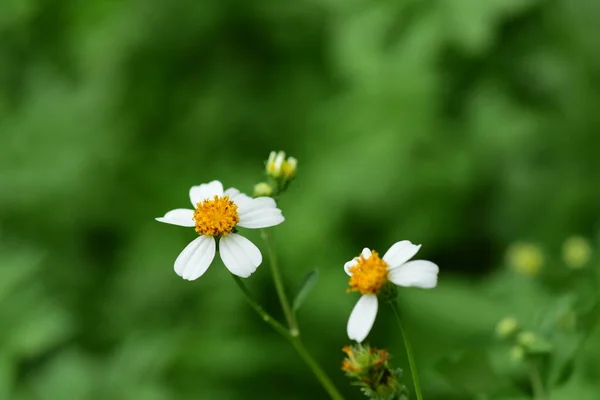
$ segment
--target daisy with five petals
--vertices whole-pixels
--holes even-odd
[[[269,197],[252,198],[233,188],[224,190],[221,182],[216,180],[208,183],[192,187],[189,192],[190,200],[195,209],[175,209],[156,219],[157,221],[185,227],[194,227],[199,236],[186,246],[177,258],[174,267],[176,274],[187,280],[195,280],[204,274],[215,257],[218,239],[219,253],[224,264],[231,273],[244,278],[250,276],[262,262],[261,251],[249,240],[237,233],[237,227],[256,229],[270,227],[282,223],[284,219],[274,200]]]
[[[409,241],[405,240],[394,243],[381,259],[377,252],[367,248],[363,249],[361,255],[348,262],[344,266],[344,270],[350,277],[349,283],[350,287],[349,291],[356,291],[362,294],[352,311],[348,321],[347,329],[348,337],[360,343],[364,340],[369,333],[374,323],[378,309],[378,293],[388,282],[403,287],[418,287],[427,289],[434,288],[437,284],[439,267],[431,261],[417,260],[409,261],[418,251],[422,245],[414,245]]]

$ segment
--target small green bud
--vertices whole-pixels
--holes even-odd
[[[552,352],[553,348],[552,343],[541,337],[529,331],[522,331],[517,336],[517,343],[523,347],[526,350],[527,354],[546,354]]]
[[[253,195],[255,197],[269,197],[273,195],[273,190],[272,186],[265,182],[260,182],[254,186]]]
[[[519,333],[517,337],[517,342],[521,345],[527,347],[532,345],[536,340],[537,339],[535,334],[529,331],[525,331],[520,333]]]
[[[572,269],[578,269],[586,266],[591,257],[592,250],[588,240],[582,237],[576,236],[568,239],[563,243],[562,250],[562,256],[563,260],[567,266]]]
[[[515,345],[510,349],[509,356],[512,361],[516,363],[520,362],[524,359],[525,355],[525,350],[522,346],[518,345]]]
[[[513,317],[505,317],[497,324],[496,329],[496,335],[501,338],[504,339],[508,338],[515,334],[518,329],[518,321]]]
[[[507,260],[509,264],[514,270],[523,275],[530,276],[538,276],[544,264],[544,256],[541,250],[535,245],[527,243],[517,243],[512,245],[511,245],[507,252]]]
[[[353,346],[346,346],[342,350],[347,356],[342,363],[342,369],[355,385],[359,386],[363,392],[372,399],[390,399],[401,398],[407,394],[405,386],[401,384],[401,380],[402,373],[401,369],[392,369],[389,365],[390,354],[385,350],[372,348],[367,345],[357,344]]]

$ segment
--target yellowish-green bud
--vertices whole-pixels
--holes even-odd
[[[509,354],[510,359],[515,363],[521,362],[524,358],[525,354],[525,350],[522,346],[518,345],[514,345],[516,346],[511,347]]]
[[[515,334],[518,329],[518,321],[513,317],[505,317],[497,324],[496,328],[496,332],[497,336],[504,339],[510,337]]]
[[[524,348],[527,354],[547,354],[552,352],[554,347],[553,344],[544,338],[533,333],[529,331],[522,331],[517,336],[517,343]]]
[[[279,195],[287,189],[290,183],[296,176],[298,160],[293,157],[286,158],[285,152],[281,151],[277,152],[273,151],[270,154],[265,167],[266,173],[272,186],[273,195]]]
[[[283,164],[285,160],[285,152],[281,151],[277,152],[273,151],[270,154],[266,164],[266,171],[267,175],[274,179],[278,179],[282,175],[283,171],[282,170]]]
[[[510,266],[520,274],[528,276],[537,276],[540,272],[543,266],[544,260],[544,256],[541,250],[536,245],[525,243],[518,243],[511,245],[507,252],[507,260]]]
[[[528,347],[535,343],[537,339],[535,334],[529,331],[522,331],[524,332],[520,332],[517,336],[517,342],[521,345],[525,347]]]
[[[269,197],[273,195],[273,190],[272,186],[265,182],[260,182],[254,186],[253,195],[255,197]]]
[[[294,178],[296,174],[297,164],[297,160],[293,157],[289,157],[288,159],[283,162],[282,170],[283,174],[284,177],[288,180],[290,180]]]
[[[578,269],[583,267],[590,261],[592,250],[588,240],[582,237],[576,236],[568,239],[563,243],[562,250],[562,256],[563,260],[567,266],[572,269]]]

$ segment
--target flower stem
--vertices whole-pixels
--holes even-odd
[[[292,344],[298,353],[312,371],[328,394],[334,400],[343,400],[343,397],[328,376],[310,354],[299,337],[293,337],[289,339]]]
[[[290,342],[294,348],[312,371],[328,394],[334,400],[343,400],[343,396],[339,392],[334,384],[316,361],[310,354],[302,342],[298,331],[294,334],[277,321],[260,306],[256,301],[240,277],[232,274],[233,279],[244,295],[247,301],[259,316],[282,336]]]
[[[299,332],[296,320],[289,303],[285,290],[277,258],[273,247],[269,239],[269,234],[264,228],[261,232],[261,236],[267,247],[268,255],[274,283],[278,297],[280,302],[287,322],[289,327],[290,334],[293,336],[298,336]]]
[[[538,366],[533,360],[530,364],[530,378],[533,394],[535,400],[546,400],[546,396],[544,387]]]
[[[396,317],[404,342],[411,372],[413,383],[414,388],[417,400],[423,400],[423,397],[420,385],[420,382],[417,369],[416,367],[416,363],[410,342],[408,338],[401,322],[400,316],[395,302],[391,301],[390,305]]]
[[[260,315],[262,319],[272,327],[280,334],[287,339],[290,340],[291,336],[288,330],[281,324],[269,315],[254,299],[252,295],[246,286],[243,282],[241,278],[233,274],[231,274],[236,284],[240,288],[251,307]]]

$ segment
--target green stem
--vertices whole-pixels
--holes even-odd
[[[243,282],[241,278],[235,275],[231,274],[236,284],[240,288],[251,307],[260,315],[262,319],[272,327],[280,334],[287,339],[290,340],[291,336],[288,330],[281,324],[269,315],[254,299],[252,295],[247,288]]]
[[[530,378],[533,394],[535,400],[546,400],[546,396],[544,387],[538,366],[533,360],[530,364]]]
[[[280,302],[292,336],[299,336],[299,331],[295,317],[286,294],[277,258],[273,247],[269,239],[269,234],[264,228],[261,232],[261,236],[267,246],[267,250],[274,283],[278,297]]]
[[[249,304],[259,316],[282,336],[289,341],[300,356],[312,371],[328,394],[334,400],[343,400],[343,396],[339,392],[328,376],[310,354],[302,342],[298,331],[294,334],[273,318],[258,304],[240,277],[232,274],[233,279],[244,295]]]
[[[343,400],[343,397],[328,376],[322,369],[318,363],[314,359],[307,350],[299,337],[292,337],[290,341],[298,353],[305,362],[309,367],[320,382],[323,387],[329,395],[333,400]]]
[[[411,372],[413,383],[414,388],[417,400],[423,400],[423,397],[420,385],[420,382],[416,366],[416,363],[410,342],[403,327],[397,307],[394,302],[390,302],[391,307],[396,317],[404,342]]]

